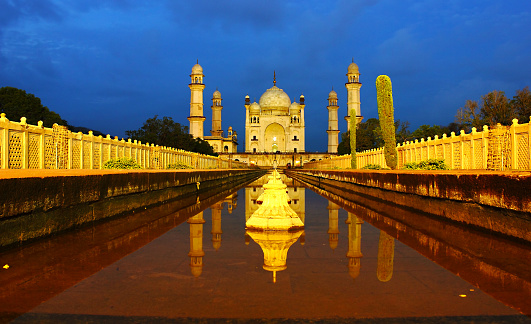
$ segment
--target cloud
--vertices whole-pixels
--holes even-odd
[[[0,0],[0,26],[8,26],[22,19],[39,19],[60,21],[62,14],[62,10],[51,0]]]

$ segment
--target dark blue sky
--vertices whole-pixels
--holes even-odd
[[[211,133],[211,95],[218,88],[223,97],[222,125],[225,130],[231,125],[240,135],[239,151],[243,150],[245,109],[243,105],[246,94],[257,101],[265,90],[272,86],[273,70],[277,70],[277,84],[295,101],[302,92],[306,99],[306,151],[327,151],[327,96],[333,86],[339,97],[340,131],[346,131],[346,76],[347,68],[353,57],[361,72],[361,111],[365,119],[377,116],[375,80],[379,74],[387,74],[393,82],[395,118],[411,122],[411,131],[423,124],[446,125],[454,120],[455,113],[468,99],[479,100],[481,96],[493,90],[502,90],[510,98],[520,89],[531,84],[531,0],[407,1],[383,0],[291,1],[279,0],[257,1],[233,0],[220,1],[186,0],[135,1],[131,0],[0,0],[0,85],[23,89],[41,98],[44,105],[58,113],[72,125],[83,126],[121,137],[126,130],[139,129],[145,120],[155,115],[172,117],[177,122],[188,126],[190,93],[188,86],[191,69],[198,59],[205,73],[205,136]]]

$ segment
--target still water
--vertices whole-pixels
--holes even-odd
[[[466,281],[459,276],[458,261],[451,260],[452,272],[422,255],[411,247],[414,243],[403,244],[395,232],[381,230],[353,212],[348,212],[335,203],[285,177],[292,208],[305,223],[304,230],[280,236],[246,233],[245,222],[259,206],[257,201],[268,178],[264,177],[234,192],[221,193],[216,201],[202,202],[183,210],[159,217],[170,209],[164,207],[129,216],[3,254],[1,262],[13,265],[3,273],[0,311],[6,320],[17,317],[14,323],[39,322],[165,322],[170,319],[290,319],[309,320],[322,319],[332,322],[356,319],[397,320],[420,322],[528,323],[530,318],[521,314],[522,304],[511,301],[528,295],[529,283],[526,279],[516,292],[500,287],[490,288],[507,297],[502,302],[482,291],[476,282]],[[270,267],[271,257],[282,258],[282,252],[286,255],[285,266]],[[518,268],[518,260],[506,260]],[[5,280],[8,273],[11,277],[9,283]],[[518,246],[525,252],[528,247]]]

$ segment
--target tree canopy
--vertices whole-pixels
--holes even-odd
[[[506,97],[503,91],[494,90],[481,97],[481,101],[467,100],[464,106],[459,109],[455,117],[456,123],[460,125],[464,130],[469,132],[473,126],[480,130],[483,125],[495,126],[498,122],[503,125],[511,125],[513,119],[517,118],[521,124],[529,122],[531,114],[531,93],[528,86],[516,91],[516,94],[511,101]]]
[[[127,136],[133,139],[141,141],[143,143],[147,143],[181,149],[188,151],[217,156],[217,155],[207,141],[194,137],[188,133],[188,126],[183,126],[176,122],[170,117],[164,117],[160,120],[156,114],[154,117],[147,120],[139,130],[129,130],[125,132]]]
[[[383,142],[379,120],[375,118],[370,118],[359,124],[356,131],[356,149],[359,153],[370,149],[382,147],[384,142]],[[409,127],[409,122],[402,122],[399,120],[395,121],[396,138],[397,142],[401,143],[409,138],[410,133],[408,129]],[[349,132],[341,134],[341,141],[338,146],[338,154],[342,155],[345,154],[350,154],[350,137],[348,133]]]
[[[49,110],[47,107],[42,105],[40,98],[23,90],[11,87],[2,87],[0,90],[0,111],[6,114],[8,119],[19,122],[21,117],[25,117],[28,124],[37,125],[38,121],[43,121],[44,127],[51,127],[55,123],[62,125],[67,125],[67,122],[61,118],[59,114]]]

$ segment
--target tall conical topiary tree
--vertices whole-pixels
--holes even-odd
[[[356,127],[357,129],[356,120],[356,111],[357,110],[353,109],[350,112],[350,137],[351,159],[351,167],[352,169],[356,169],[357,167],[356,150]]]
[[[387,166],[393,170],[397,168],[397,161],[398,153],[396,147],[395,129],[394,120],[394,111],[392,95],[392,86],[390,78],[385,75],[379,75],[376,80],[377,100],[380,125],[384,142],[384,153]]]

